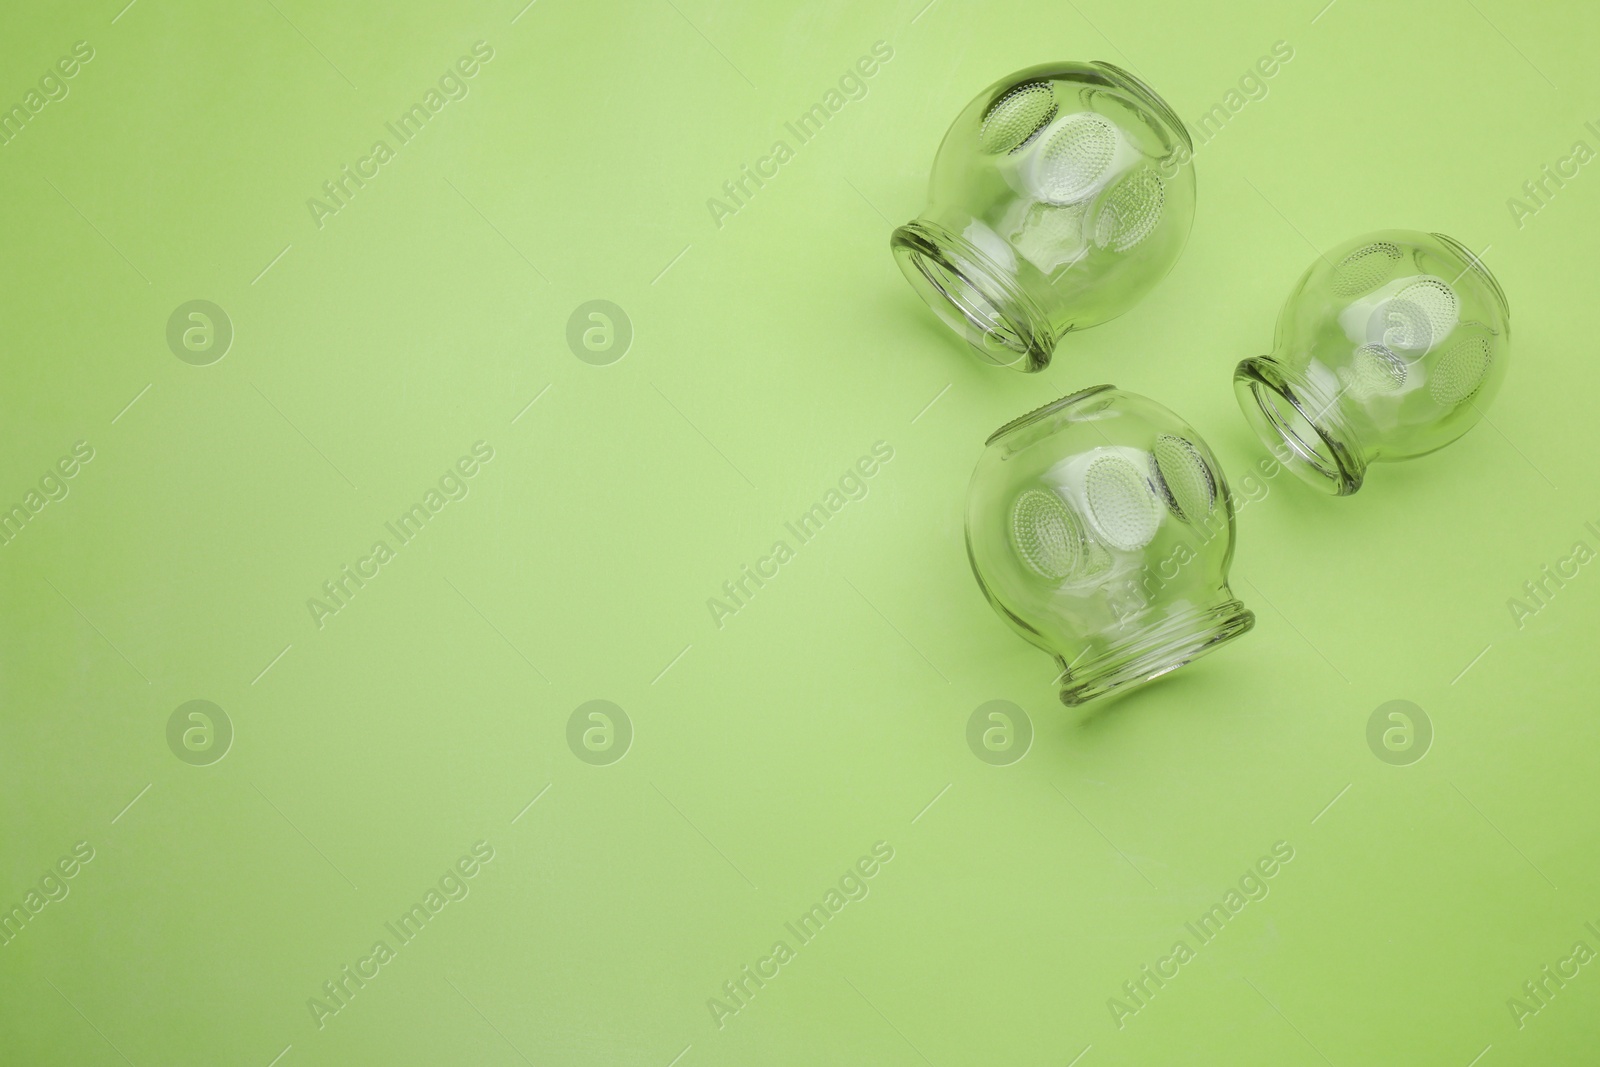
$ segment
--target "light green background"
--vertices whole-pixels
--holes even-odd
[[[1600,569],[1591,564],[1518,629],[1506,602],[1581,539],[1597,549],[1593,252],[1600,227],[1600,174],[1585,169],[1519,229],[1506,202],[1600,120],[1594,5],[1471,0],[1189,4],[960,0],[739,5],[692,0],[423,4],[109,2],[10,6],[0,44],[0,102],[8,107],[80,39],[96,56],[0,155],[6,226],[0,265],[0,502],[16,502],[80,439],[96,456],[0,555],[7,624],[0,650],[0,903],[9,909],[79,840],[96,855],[0,954],[0,1059],[13,1064],[823,1064],[1539,1064],[1594,1062],[1600,967],[1590,964],[1519,1030],[1505,1002],[1600,922],[1595,705]],[[1055,702],[1050,661],[1002,627],[970,578],[960,530],[965,485],[986,434],[1023,410],[1103,380],[1157,398],[1201,429],[1237,483],[1259,456],[1229,387],[1235,361],[1267,350],[1280,301],[1317,250],[1388,225],[1448,232],[1485,254],[1514,308],[1514,364],[1487,423],[1434,457],[1373,471],[1357,498],[1329,501],[1282,474],[1240,512],[1234,588],[1260,618],[1255,632],[1171,678],[1082,718]],[[1139,72],[1192,124],[1280,39],[1295,57],[1198,155],[1199,213],[1185,257],[1134,314],[1064,342],[1051,369],[1031,378],[982,368],[951,341],[898,276],[886,237],[921,209],[928,167],[946,124],[977,90],[1009,71],[1052,59],[1105,58]],[[305,604],[480,439],[496,458],[322,630]],[[705,605],[878,440],[895,450],[869,487],[719,630]],[[305,203],[481,39],[495,57],[339,214],[317,229]],[[1280,840],[1295,860],[1121,1030],[1106,1004]],[[706,1005],[879,840],[895,850],[869,886],[720,1030]],[[322,1029],[306,1004],[480,839],[496,857]],[[1366,747],[1367,716],[1391,698],[1421,704],[1437,734],[1421,763],[1390,767]],[[195,368],[167,350],[167,316],[197,297],[225,307],[237,336],[221,362]],[[1037,735],[1020,763],[990,767],[966,747],[967,716],[995,698],[1025,707]],[[167,749],[167,717],[191,698],[217,702],[237,733],[221,762],[194,768]],[[591,367],[566,348],[567,317],[591,298],[623,306],[636,334],[620,363]],[[567,717],[588,699],[616,701],[636,731],[625,759],[593,767],[566,747]],[[880,39],[894,55],[809,145],[783,130]],[[706,202],[782,137],[796,156],[720,229]]]

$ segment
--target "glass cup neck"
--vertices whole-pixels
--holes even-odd
[[[1108,693],[1148,682],[1179,668],[1251,629],[1256,617],[1223,586],[1224,600],[1212,606],[1176,613],[1156,627],[1142,629],[1128,640],[1105,645],[1091,658],[1084,654],[1077,663],[1068,664],[1059,654],[1057,660],[1062,668],[1060,698],[1064,705],[1079,706]]]
[[[901,270],[917,293],[944,322],[967,340],[986,362],[1026,372],[1038,371],[1048,365],[1057,340],[1044,315],[1013,280],[974,244],[925,217],[897,228],[890,242]]]
[[[1351,495],[1363,484],[1367,461],[1360,441],[1343,417],[1339,395],[1325,396],[1304,377],[1293,375],[1272,357],[1258,357],[1242,361],[1235,370],[1234,383],[1240,407],[1258,438],[1289,469],[1308,484],[1334,495]]]

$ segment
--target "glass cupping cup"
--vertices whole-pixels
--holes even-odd
[[[993,609],[1020,635],[1056,658],[1062,703],[1075,705],[1170,672],[1251,628],[1255,616],[1235,598],[1226,581],[1234,546],[1234,506],[1214,454],[1189,425],[1156,402],[1103,385],[1067,396],[1009,423],[991,436],[970,482],[966,512],[966,538],[971,566]]]
[[[1183,123],[1151,89],[1129,73],[1104,62],[1070,62],[1028,68],[990,86],[967,106],[946,134],[933,165],[928,206],[920,217],[896,230],[890,241],[901,269],[920,296],[989,363],[1032,372],[1047,366],[1057,342],[1068,332],[1100,324],[1128,310],[1171,269],[1187,241],[1196,201],[1191,142]]]
[[[1317,260],[1302,277],[1280,313],[1273,354],[1241,361],[1235,372],[1235,390],[1245,416],[1260,439],[1302,479],[1335,495],[1351,495],[1361,487],[1369,463],[1418,457],[1452,443],[1475,424],[1500,385],[1509,351],[1509,309],[1503,290],[1477,256],[1449,236],[1390,229],[1354,239]]]

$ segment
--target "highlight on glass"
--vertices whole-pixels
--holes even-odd
[[[1242,411],[1261,440],[1303,480],[1337,496],[1358,491],[1372,462],[1405,460],[1430,453],[1456,440],[1477,423],[1501,384],[1509,351],[1509,308],[1500,285],[1476,255],[1449,236],[1390,229],[1354,239],[1317,260],[1301,278],[1280,314],[1273,354],[1244,360],[1235,370],[1235,389]]]
[[[1156,402],[1103,385],[1067,396],[1007,424],[990,437],[970,483],[966,512],[966,537],[971,568],[993,609],[1013,630],[1054,657],[1062,702],[1072,706],[1151,680],[1176,669],[1251,629],[1255,617],[1232,593],[1226,581],[1234,549],[1234,505],[1216,457],[1193,429]]]
[[[1058,63],[1023,70],[988,87],[966,107],[948,131],[933,164],[928,205],[920,217],[894,231],[890,244],[907,279],[943,322],[969,342],[986,362],[1025,371],[1042,370],[1065,333],[1102,323],[1128,310],[1167,274],[1186,244],[1194,213],[1195,188],[1190,137],[1181,120],[1148,86],[1124,70],[1099,61]]]

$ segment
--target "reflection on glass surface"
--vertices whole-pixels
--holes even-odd
[[[1166,274],[1183,250],[1193,218],[1195,189],[1189,136],[1181,121],[1146,85],[1113,65],[1097,62],[1052,64],[1020,72],[989,87],[967,106],[944,138],[933,167],[929,204],[922,216],[895,231],[890,243],[909,282],[944,322],[972,344],[987,362],[1027,371],[1043,369],[1063,334],[1107,321],[1130,308]]]
[[[977,579],[996,612],[1022,636],[1056,657],[1063,702],[1072,706],[1167,673],[1251,628],[1255,619],[1226,585],[1233,548],[1233,502],[1215,457],[1193,429],[1152,400],[1100,386],[1068,396],[1012,422],[991,437],[970,483],[966,519],[968,554]]]
[[[1359,490],[1370,462],[1407,459],[1429,453],[1457,439],[1475,424],[1500,385],[1509,348],[1509,313],[1505,296],[1485,265],[1461,244],[1443,235],[1397,230],[1365,235],[1319,258],[1301,279],[1281,312],[1273,354],[1240,362],[1234,376],[1240,406],[1259,437],[1303,479],[1334,494],[1347,495]]]

